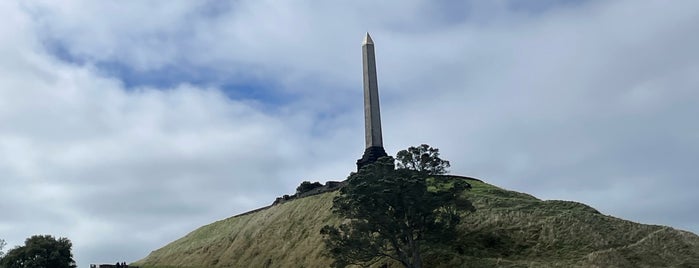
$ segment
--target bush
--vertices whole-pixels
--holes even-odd
[[[309,181],[303,181],[296,189],[296,194],[299,194],[304,193],[323,186],[321,183],[317,182],[312,183]]]

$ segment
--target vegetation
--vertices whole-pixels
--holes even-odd
[[[26,239],[24,246],[19,246],[14,248],[7,252],[0,261],[0,267],[7,268],[51,267],[54,268],[74,268],[76,265],[71,252],[72,244],[70,240],[66,238],[61,238],[57,239],[50,235],[36,235]]]
[[[6,245],[6,244],[5,240],[1,239],[0,240],[0,259],[2,258],[4,254],[3,249]]]
[[[480,181],[466,180],[473,188],[460,195],[471,201],[478,210],[462,218],[456,228],[457,235],[445,242],[454,243],[454,248],[440,248],[430,245],[423,258],[424,267],[699,267],[699,235],[663,226],[640,224],[601,214],[587,205],[568,201],[542,201],[528,194],[510,191]],[[325,225],[338,225],[344,221],[331,213],[332,201],[340,192],[335,191],[293,200],[260,211],[215,222],[197,229],[185,236],[153,252],[135,264],[145,268],[190,267],[327,267],[334,261],[324,254],[322,236],[318,231]],[[455,177],[440,177],[427,180],[428,187],[447,187],[451,184],[465,179]],[[385,258],[371,266],[400,267],[401,263]]]
[[[202,227],[160,249],[153,251],[148,257],[133,264],[144,268],[155,267],[159,268],[172,267],[315,267],[328,267],[333,260],[321,255],[323,250],[321,237],[318,232],[325,224],[339,224],[339,219],[330,213],[333,198],[338,192],[330,192],[292,200],[254,213],[231,217]]]
[[[312,183],[309,181],[303,181],[296,189],[296,194],[304,193],[323,186],[320,182],[316,182]]]
[[[417,147],[409,147],[408,149],[399,151],[396,156],[397,166],[400,169],[408,169],[426,173],[432,175],[446,174],[450,166],[450,162],[442,159],[439,156],[439,149],[433,148],[426,144],[423,144]]]
[[[429,244],[435,245],[454,236],[460,217],[455,205],[462,204],[465,211],[474,209],[468,201],[457,202],[462,191],[467,188],[465,181],[458,181],[447,187],[428,189],[427,178],[424,173],[407,169],[395,169],[394,158],[384,157],[375,162],[350,175],[347,182],[333,202],[333,213],[348,220],[336,227],[327,225],[321,230],[330,255],[335,259],[334,265],[339,268],[352,264],[364,266],[375,263],[385,256],[397,261],[406,267],[422,267],[422,254]]]

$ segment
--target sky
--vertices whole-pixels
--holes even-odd
[[[424,143],[440,149],[442,158],[452,161],[451,174],[476,177],[503,188],[528,193],[542,199],[570,200],[588,204],[605,214],[642,223],[666,225],[699,234],[699,164],[699,50],[699,2],[690,0],[546,1],[439,1],[417,0],[370,1],[251,0],[229,1],[168,1],[13,0],[0,2],[0,135],[0,238],[8,242],[6,250],[39,233],[70,238],[78,265],[135,261],[200,226],[272,203],[277,196],[293,193],[301,181],[345,180],[364,150],[361,43],[366,31],[371,33],[376,49],[384,145],[389,154]]]

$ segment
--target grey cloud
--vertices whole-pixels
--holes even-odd
[[[452,161],[454,173],[475,176],[505,188],[531,193],[543,199],[565,199],[588,203],[604,213],[647,223],[665,224],[697,232],[695,160],[699,155],[695,120],[699,63],[693,56],[699,41],[692,28],[699,16],[692,0],[669,5],[651,1],[583,2],[530,13],[512,9],[505,3],[459,7],[478,17],[443,12],[423,1],[377,4],[274,3],[267,1],[237,2],[218,11],[209,6],[177,1],[158,8],[139,2],[115,7],[103,3],[74,1],[54,4],[48,2],[4,3],[0,14],[16,23],[11,27],[0,27],[0,69],[7,79],[0,80],[0,155],[1,237],[16,245],[29,235],[43,232],[72,238],[80,265],[99,261],[134,260],[201,225],[270,203],[275,196],[292,192],[301,180],[344,179],[362,152],[361,79],[359,45],[363,31],[371,31],[376,41],[386,149],[389,153],[424,142],[440,148],[445,158]],[[217,89],[183,85],[167,88],[125,88],[119,78],[106,76],[95,63],[105,61],[120,62],[137,71],[182,64],[218,71],[233,78],[251,76],[273,80],[278,92],[293,92],[296,98],[277,108],[256,104],[254,100],[229,99]],[[84,63],[64,62],[47,51],[51,43],[59,43]]]

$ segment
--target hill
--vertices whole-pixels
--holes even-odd
[[[477,209],[474,213],[466,213],[460,226],[460,235],[453,242],[458,245],[454,251],[433,253],[426,257],[427,267],[680,267],[699,267],[699,235],[663,226],[640,224],[601,214],[593,208],[577,202],[552,200],[542,201],[530,195],[502,189],[484,182],[469,180],[473,187],[471,191],[465,193]],[[339,223],[340,219],[331,214],[332,199],[338,192],[333,191],[288,201],[260,210],[231,217],[202,227],[152,253],[135,264],[144,267],[162,268],[169,267],[328,267],[332,261],[322,254],[324,247],[319,231],[323,225]],[[392,267],[399,267],[386,261]],[[444,179],[463,179],[453,177]]]

